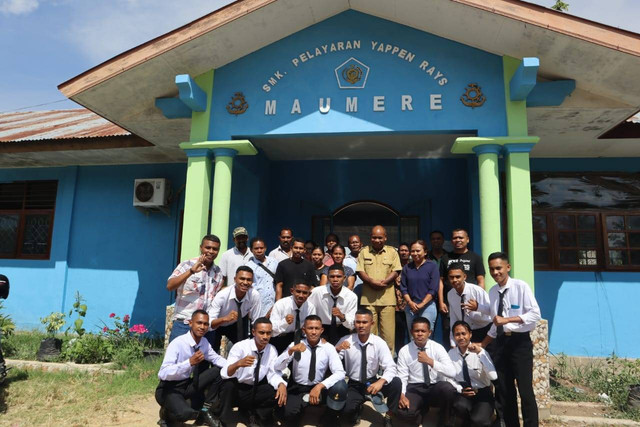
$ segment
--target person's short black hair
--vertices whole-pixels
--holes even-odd
[[[452,236],[453,234],[453,233],[458,232],[464,232],[467,237],[469,237],[469,235],[468,231],[462,228],[457,228],[453,230],[452,231]]]
[[[373,315],[372,311],[366,308],[361,308],[356,311],[355,316],[360,315],[367,315],[371,317],[373,320]]]
[[[459,262],[454,262],[448,266],[447,271],[448,272],[452,270],[462,270],[462,272],[466,274],[465,269],[463,264]]]
[[[398,250],[401,246],[405,246],[409,249],[411,248],[410,244],[407,242],[402,242],[398,244]]]
[[[250,267],[244,265],[238,267],[235,273],[236,277],[238,274],[238,273],[242,271],[250,273],[251,273],[253,276],[254,272]]]
[[[335,263],[328,267],[327,273],[328,272],[338,270],[342,272],[344,276],[345,272],[343,265]]]
[[[279,236],[280,235],[281,235],[283,231],[289,231],[293,236],[293,231],[292,229],[287,227],[282,227],[284,228],[281,228]]]
[[[413,326],[417,324],[426,324],[429,330],[431,330],[431,324],[429,320],[427,318],[422,316],[417,316],[419,317],[414,317],[412,322],[411,329],[412,330],[413,330]]]
[[[297,237],[294,237],[292,240],[292,247],[296,242],[301,243],[304,245],[305,244],[305,240],[301,238]]]
[[[305,318],[304,323],[305,323],[308,321],[320,321],[322,324],[322,320],[318,315],[312,314],[313,315],[309,315]]]
[[[250,240],[249,247],[252,248],[255,243],[258,242],[262,242],[266,244],[265,240],[262,238],[258,236],[259,237],[255,237]]]
[[[489,262],[496,259],[501,259],[508,263],[510,262],[509,259],[508,255],[504,252],[493,252],[495,253],[491,253],[488,258],[488,262]]]
[[[312,287],[312,285],[305,281],[301,281],[301,282],[294,283],[291,288],[291,289],[295,289],[298,285],[302,285],[308,287]]]
[[[340,243],[340,240],[338,235],[334,233],[329,233],[325,238],[325,244],[329,239],[331,237],[338,243]]]
[[[201,245],[203,244],[205,240],[220,244],[221,243],[219,237],[213,234],[207,234],[202,238]]]
[[[342,249],[342,250],[346,257],[346,250],[344,246],[339,243],[335,243],[337,244],[333,246],[330,252],[331,252],[332,255],[333,253],[336,249]]]
[[[262,324],[272,324],[272,323],[269,318],[265,317],[260,317],[256,319],[252,325],[252,330],[255,330],[257,326],[257,325]]]
[[[318,246],[315,241],[311,240],[306,240],[305,242],[305,246],[310,243],[313,247],[314,248],[316,248]]]
[[[452,334],[453,332],[457,326],[463,326],[470,334],[472,331],[470,325],[466,322],[462,320],[455,321],[451,328]]]
[[[206,315],[208,318],[209,316],[208,312],[202,309],[196,309],[192,314],[191,319],[193,319],[197,316],[195,315],[201,314]]]
[[[444,239],[444,233],[442,231],[438,230],[434,230],[430,232],[429,236],[430,238],[435,234],[440,234]]]

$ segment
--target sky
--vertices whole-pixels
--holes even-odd
[[[233,1],[231,0],[0,0],[0,113],[9,111],[54,110],[79,107],[75,103],[65,98],[57,89],[57,85],[116,55],[192,21]],[[570,14],[640,33],[640,0],[565,0],[569,5]],[[554,4],[556,0],[533,0],[529,2],[548,7]]]

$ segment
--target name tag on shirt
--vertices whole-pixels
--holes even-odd
[[[520,306],[515,304],[512,304],[510,308],[513,309],[520,309]]]

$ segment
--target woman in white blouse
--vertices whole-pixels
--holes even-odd
[[[497,374],[493,363],[488,353],[477,343],[471,343],[471,328],[465,321],[456,321],[452,328],[453,337],[457,346],[449,351],[449,355],[456,369],[455,381],[451,381],[459,394],[455,398],[452,407],[454,426],[491,426],[494,412],[494,397],[491,388],[491,382],[497,379]]]

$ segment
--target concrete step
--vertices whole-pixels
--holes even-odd
[[[581,416],[559,415],[552,415],[550,421],[563,426],[636,426],[640,426],[640,423],[630,420],[590,416]]]
[[[574,402],[552,401],[550,410],[551,412],[551,416],[567,416],[590,417],[604,417],[609,411],[608,406],[602,403],[596,402]]]

